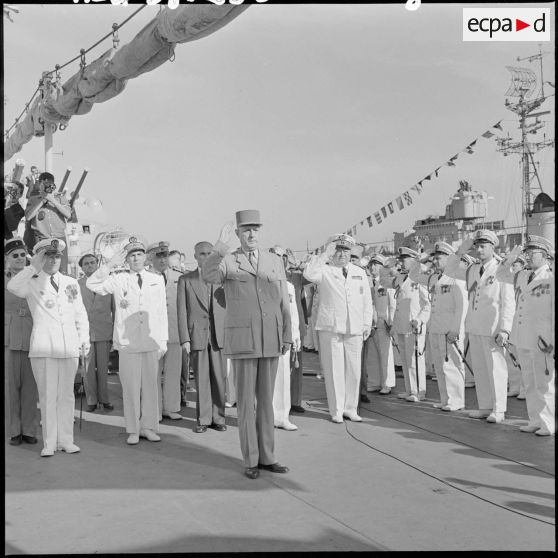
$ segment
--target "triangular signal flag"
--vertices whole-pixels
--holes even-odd
[[[526,23],[525,22],[521,20],[516,18],[516,31],[519,31],[526,28],[530,26],[530,24]]]

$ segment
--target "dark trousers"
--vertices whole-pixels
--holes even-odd
[[[258,463],[265,464],[275,463],[274,452],[274,425],[273,394],[279,359],[275,357],[232,359],[236,379],[238,419],[238,426],[242,456],[246,467],[256,467]]]
[[[225,392],[226,370],[226,361],[221,349],[217,348],[215,349],[209,344],[207,349],[192,351],[192,363],[196,380],[197,390],[196,395],[197,407],[196,411],[198,424],[208,426],[212,424],[225,424]]]
[[[291,406],[302,406],[302,392],[303,370],[303,352],[299,351],[296,355],[299,365],[296,369],[292,359],[291,362],[291,373],[290,384],[291,402]]]

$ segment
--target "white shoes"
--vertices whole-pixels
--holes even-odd
[[[73,444],[62,445],[64,446],[60,446],[56,449],[63,451],[67,453],[75,453],[80,452],[80,448],[76,445],[72,443]]]
[[[163,417],[169,418],[173,420],[179,420],[183,419],[183,416],[178,413],[174,412],[168,412],[164,411],[162,414]]]
[[[276,423],[275,422],[275,427],[289,431],[293,431],[298,429],[298,427],[294,424],[289,421],[280,422]]]
[[[473,411],[469,413],[469,418],[482,419],[486,418],[491,414],[491,410],[476,410],[478,411]]]
[[[507,394],[508,399],[510,397],[517,397],[519,394],[519,392],[515,392],[509,391]]]
[[[532,425],[524,425],[526,426],[521,426],[520,429],[521,432],[531,433],[535,433],[537,431],[541,429],[541,427],[540,426]]]
[[[541,428],[535,432],[536,435],[541,436],[550,436],[554,434],[554,433],[545,428]]]
[[[149,441],[153,442],[157,442],[161,440],[160,436],[157,435],[154,431],[147,429],[141,429],[140,432],[139,436],[145,438]]]
[[[397,397],[401,399],[405,399],[411,395],[409,392],[405,392],[397,394]]]
[[[415,395],[412,394],[405,398],[406,401],[411,402],[419,402],[419,397],[418,397]]]
[[[390,394],[391,392],[391,388],[385,387],[387,388],[382,388],[379,393],[383,395]]]
[[[362,418],[356,413],[343,413],[343,416],[347,418],[352,421],[358,422],[362,422]]]
[[[48,457],[53,456],[55,452],[52,449],[48,448],[43,448],[40,453],[41,457]]]
[[[443,412],[444,411],[456,411],[461,410],[464,408],[462,407],[457,407],[449,405],[446,405],[442,407]]]
[[[523,393],[519,393],[519,395],[517,395],[516,399],[521,400],[525,400],[526,398],[525,394]]]
[[[367,392],[370,393],[382,391],[380,387],[375,387],[373,388],[367,388]]]
[[[443,403],[434,403],[432,408],[441,409],[445,406],[441,404]]]
[[[139,442],[139,436],[136,434],[129,434],[128,438],[127,439],[127,444],[132,445],[138,444]]]
[[[335,415],[330,419],[335,423],[343,423],[343,418],[339,415]]]
[[[492,423],[496,423],[498,424],[503,422],[505,417],[503,412],[492,412],[486,419],[487,422]]]

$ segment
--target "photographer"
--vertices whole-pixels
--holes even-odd
[[[4,219],[4,240],[13,238],[14,234],[18,227],[21,220],[24,216],[24,210],[20,203],[20,200],[24,191],[24,187],[21,182],[15,181],[16,182],[4,183],[4,198],[5,202]]]
[[[39,193],[35,195],[30,196],[25,212],[25,216],[30,225],[33,235],[33,245],[46,238],[53,238],[65,240],[65,234],[66,222],[71,216],[71,210],[70,205],[63,193],[57,192],[54,177],[51,173],[44,172],[39,175]],[[67,246],[63,252],[60,270],[66,273],[68,261]]]

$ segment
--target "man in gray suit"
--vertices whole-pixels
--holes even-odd
[[[227,306],[225,320],[224,355],[230,359],[235,369],[240,443],[246,469],[244,474],[251,479],[259,477],[259,468],[278,473],[286,473],[288,468],[276,462],[274,456],[274,428],[273,393],[279,355],[288,353],[292,342],[292,337],[288,295],[284,267],[280,258],[274,254],[258,249],[258,236],[262,224],[258,210],[243,210],[236,213],[236,233],[242,246],[231,254],[228,244],[233,232],[233,224],[229,223],[224,226],[211,254],[205,261],[202,268],[202,278],[209,283],[223,284]]]
[[[193,430],[197,433],[205,433],[208,427],[225,432],[225,392],[226,360],[222,352],[224,341],[225,296],[222,287],[205,282],[201,276],[200,269],[207,257],[211,254],[213,247],[210,242],[200,242],[195,245],[194,255],[199,267],[195,270],[181,276],[179,280],[177,294],[178,332],[182,349],[191,355],[197,386],[197,427]]]

